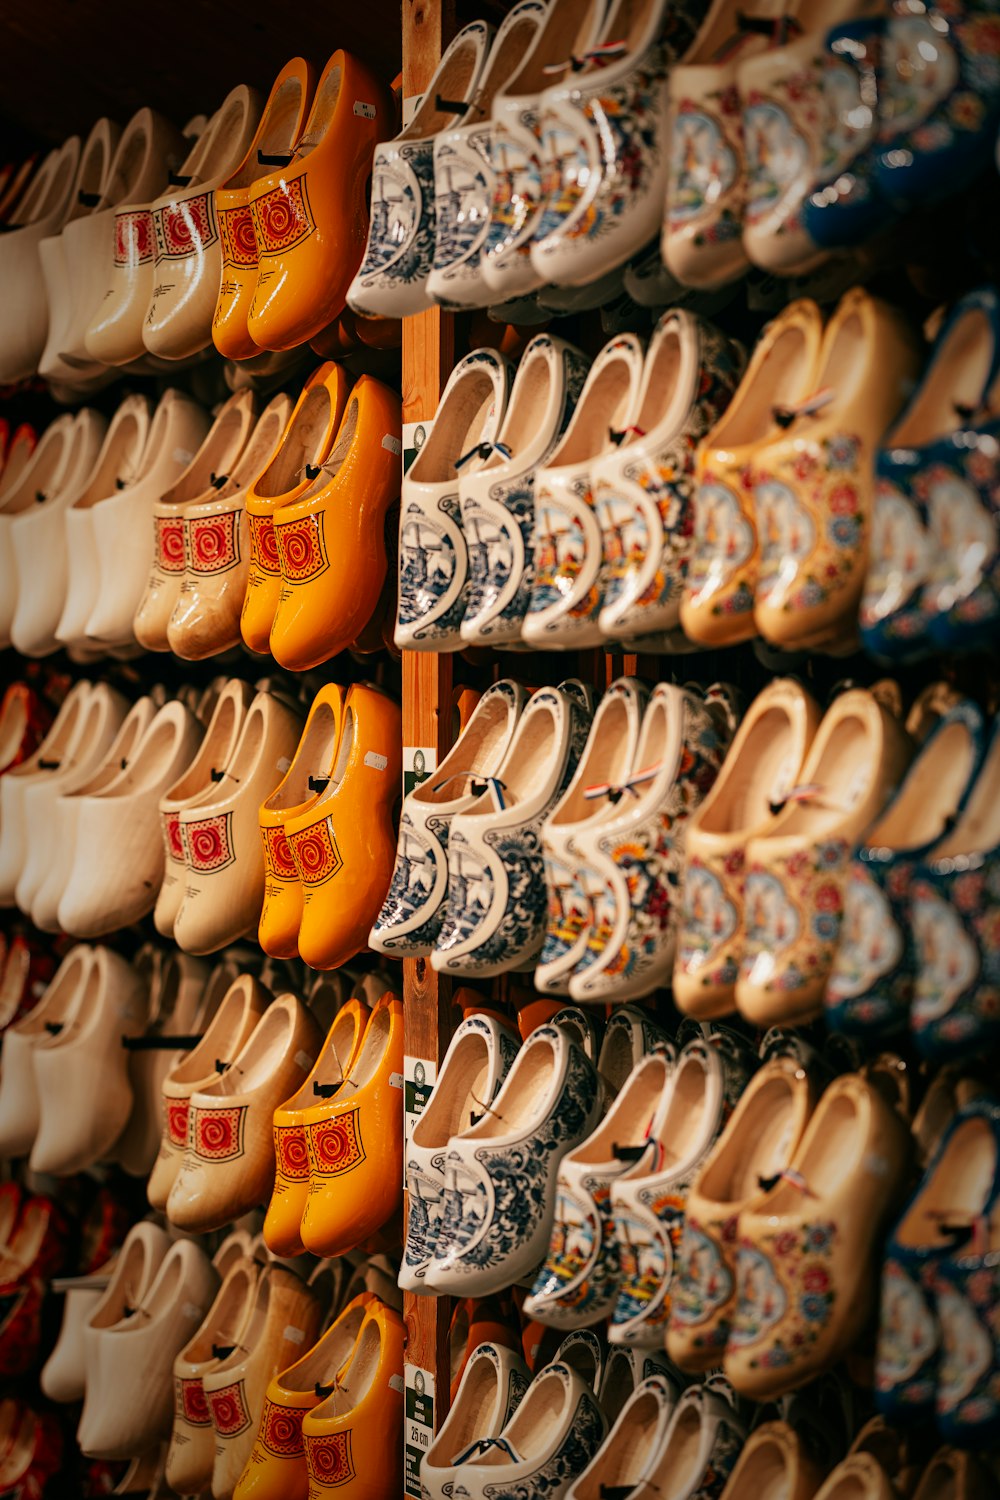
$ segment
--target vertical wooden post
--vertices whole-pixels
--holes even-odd
[[[431,420],[454,362],[454,320],[451,315],[434,308],[403,320],[402,357],[403,422]],[[403,733],[406,746],[434,748],[439,764],[452,742],[452,658],[446,654],[403,652]],[[426,959],[403,961],[406,1054],[439,1065],[451,1034],[451,983],[437,975]],[[404,1294],[407,1364],[432,1373],[435,1384],[435,1426],[439,1428],[447,1412],[450,1376],[448,1338],[451,1299]],[[402,50],[404,99],[420,93],[427,87],[441,54],[454,32],[454,0],[402,0]]]

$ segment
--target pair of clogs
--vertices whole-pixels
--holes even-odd
[[[996,848],[1000,835],[992,809],[1000,748],[1000,731],[969,699],[958,699],[938,718],[893,800],[852,851],[844,892],[843,929],[826,992],[826,1016],[829,1026],[863,1038],[890,1035],[909,1026],[919,1051],[935,1061],[971,1056],[990,1046],[996,1033],[995,997],[998,969],[995,936],[997,903]]]
[[[566,448],[566,458],[590,454],[595,441],[605,442],[604,425],[613,420],[620,391],[603,400],[591,420],[603,423],[596,436],[579,425],[588,360],[577,348],[551,335],[542,333],[529,343],[514,375],[504,356],[487,349],[476,350],[456,366],[443,393],[431,433],[402,481],[399,556],[400,584],[395,640],[401,649],[458,650],[465,644],[498,645],[520,640],[535,570],[536,472]]]
[[[153,356],[157,370],[168,361],[189,359],[211,345],[211,328],[223,262],[214,194],[243,158],[261,120],[262,100],[256,91],[244,85],[232,89],[216,112],[195,132],[188,128],[184,158],[162,181],[122,177],[112,198],[104,205],[114,226],[104,234],[103,279],[99,299],[84,324],[84,341],[90,357],[109,366],[126,366]]]
[[[399,707],[376,687],[357,683],[347,689],[331,683],[317,693],[286,775],[259,808],[260,837],[266,876],[258,936],[265,951],[278,958],[302,957],[312,968],[337,969],[367,946],[368,931],[389,886],[394,856],[393,814],[401,770],[401,724]]]
[[[849,861],[856,842],[883,810],[912,756],[913,744],[903,726],[865,689],[850,689],[837,696],[821,720],[813,699],[794,682],[780,678],[757,697],[741,724],[715,787],[692,821],[674,983],[679,1006],[696,1018],[722,1015],[737,1008],[756,1025],[797,1024],[820,1015],[842,928]]]
[[[233,678],[220,694],[197,755],[160,797],[159,812],[165,857],[164,874],[154,914],[157,930],[190,953],[205,954],[217,951],[257,928],[267,875],[258,830],[258,809],[293,755],[302,723],[296,706],[265,690],[253,696],[245,683]]]
[[[0,1146],[5,1156],[30,1156],[33,1170],[65,1177],[114,1156],[133,1107],[133,1091],[123,1039],[141,1034],[147,1019],[147,995],[137,972],[109,948],[80,945],[69,951],[37,1006],[4,1032],[0,1076]],[[94,1068],[101,1071],[102,1087],[94,1091],[91,1080]]]
[[[296,56],[278,74],[244,159],[216,189],[214,208],[221,238],[221,276],[212,323],[212,337],[218,351],[228,359],[245,360],[263,350],[291,350],[322,332],[344,309],[346,291],[360,263],[367,226],[365,193],[375,145],[392,115],[388,92],[362,60],[340,49],[332,54],[317,83],[312,65]]]
[[[1000,468],[997,377],[1000,372],[1000,297],[994,287],[982,287],[961,298],[942,327],[920,385],[878,449],[870,560],[860,609],[861,639],[867,651],[882,659],[909,659],[936,650],[986,649],[995,640],[1000,623],[1000,563],[993,498]]]
[[[549,912],[535,985],[544,993],[567,993],[579,1002],[647,995],[664,982],[673,967],[687,821],[715,780],[731,733],[732,705],[727,690],[713,688],[704,699],[696,692],[660,683],[651,694],[635,679],[619,679],[602,698],[575,775],[541,831]]]
[[[352,1299],[315,1345],[270,1381],[255,1441],[233,1493],[234,1500],[313,1500],[335,1495],[348,1500],[362,1500],[396,1491],[403,1480],[403,1320],[397,1312],[366,1292]]]
[[[257,1445],[258,1426],[265,1424],[275,1446],[286,1433],[283,1421],[273,1428],[268,1422],[269,1390],[282,1371],[313,1347],[321,1330],[322,1306],[313,1289],[286,1267],[272,1262],[261,1267],[246,1255],[235,1260],[193,1337],[178,1351],[174,1365],[174,1417],[165,1473],[172,1489],[180,1493],[209,1493],[218,1500],[230,1500]]]
[[[732,644],[759,634],[776,647],[837,652],[852,647],[872,538],[876,453],[918,370],[917,343],[903,319],[886,305],[856,287],[845,294],[824,330],[818,306],[804,299],[791,304],[769,325],[755,348],[741,384],[720,422],[704,440],[697,455],[693,554],[680,610],[680,623],[691,640],[708,645]]]
[[[157,502],[184,473],[208,433],[209,418],[202,408],[178,390],[168,390],[151,414],[145,397],[127,397],[115,414],[85,485],[67,504],[61,518],[65,529],[66,582],[61,592],[62,612],[55,626],[55,639],[72,650],[98,652],[134,646],[133,622],[145,585],[149,561],[149,537]],[[33,463],[43,462],[50,427],[34,452]]]
[[[245,645],[261,654],[270,650],[281,665],[294,671],[316,666],[356,641],[377,609],[385,580],[387,563],[384,529],[388,511],[399,492],[401,437],[399,398],[379,381],[365,374],[352,389],[340,366],[327,362],[308,378],[272,459],[250,485],[245,502],[249,528],[249,565],[240,626]]]
[[[944,1131],[920,1185],[888,1239],[882,1271],[881,1303],[876,1364],[877,1403],[886,1420],[903,1427],[935,1424],[943,1440],[959,1447],[987,1451],[995,1442],[1000,1420],[998,1342],[995,1329],[998,1231],[1000,1227],[1000,1105],[989,1095],[964,1103]]]
[[[324,1257],[342,1255],[363,1245],[388,1221],[400,1203],[402,1170],[400,1139],[402,1130],[403,1011],[401,1002],[390,990],[383,993],[369,1009],[370,990],[355,994],[336,1014],[313,1068],[297,1090],[274,1110],[273,1125],[275,1168],[273,1192],[264,1225],[265,1242],[275,1254],[296,1255],[305,1249]]]

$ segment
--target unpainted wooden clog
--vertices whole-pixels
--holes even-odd
[[[49,424],[17,480],[0,491],[0,617],[0,640],[5,648],[10,644],[10,631],[16,610],[18,585],[11,534],[14,517],[32,509],[40,492],[43,496],[58,493],[74,448],[74,419],[68,412]]]
[[[756,1426],[748,1437],[722,1492],[722,1500],[812,1500],[822,1483],[823,1471],[796,1430],[787,1421],[772,1421]]]
[[[0,318],[0,379],[9,384],[35,375],[46,341],[48,313],[45,285],[38,253],[39,243],[61,231],[72,206],[71,197],[81,153],[81,139],[74,135],[45,157],[13,212],[5,222],[0,267],[5,287],[9,289]]]

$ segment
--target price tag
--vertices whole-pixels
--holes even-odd
[[[404,1442],[404,1492],[414,1500],[420,1500],[421,1490],[419,1479],[420,1465],[433,1440],[434,1420],[435,1382],[431,1371],[406,1363],[405,1370]]]

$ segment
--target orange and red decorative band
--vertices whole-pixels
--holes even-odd
[[[289,840],[300,880],[307,886],[319,885],[334,877],[342,867],[343,863],[334,834],[332,818],[328,817],[308,828],[289,836]]]
[[[276,1162],[276,1180],[284,1179],[292,1181],[307,1181],[309,1176],[309,1160],[304,1129],[298,1126],[274,1126],[273,1130]]]
[[[280,577],[280,562],[275,540],[273,520],[271,516],[257,516],[248,514],[250,543],[250,559],[263,573]]]
[[[266,1449],[280,1458],[300,1458],[303,1453],[302,1423],[306,1411],[283,1407],[266,1398],[259,1429],[260,1440]]]
[[[359,1111],[352,1110],[347,1113],[309,1125],[307,1135],[310,1169],[317,1174],[325,1176],[339,1176],[353,1169],[366,1159],[360,1126]]]
[[[239,534],[240,510],[232,510],[205,517],[190,518],[187,523],[187,550],[188,564],[194,572],[201,574],[222,573],[240,561]]]
[[[244,1149],[244,1129],[246,1106],[230,1106],[221,1108],[209,1108],[197,1107],[193,1110],[190,1131],[190,1143],[194,1154],[202,1160],[217,1162],[232,1160],[242,1156]]]
[[[251,1420],[244,1389],[244,1382],[241,1380],[217,1390],[206,1393],[211,1410],[213,1424],[218,1434],[227,1437],[234,1437],[251,1426]]]
[[[315,223],[310,207],[305,176],[281,183],[254,200],[251,206],[258,255],[279,254],[292,248],[313,232]]]
[[[211,1424],[212,1416],[201,1378],[175,1378],[175,1408],[180,1416],[192,1426],[207,1426]]]
[[[297,881],[298,873],[287,836],[283,828],[265,828],[261,828],[267,874],[280,881]]]
[[[147,209],[133,212],[124,212],[116,214],[114,228],[115,241],[114,252],[114,262],[116,266],[133,267],[143,264],[153,259],[155,246],[152,215]]]
[[[165,573],[178,573],[183,572],[185,565],[184,532],[183,517],[170,517],[156,516],[154,520],[155,544],[155,553],[159,568]]]
[[[182,202],[168,205],[153,212],[153,224],[156,243],[156,260],[183,258],[209,246],[218,238],[213,201],[213,194],[209,192]]]
[[[185,853],[185,861],[189,870],[196,873],[212,873],[230,866],[235,860],[232,838],[232,811],[187,823],[180,824]]]
[[[351,1450],[351,1435],[349,1431],[316,1438],[310,1437],[306,1443],[306,1459],[310,1480],[329,1489],[345,1483],[355,1476]]]
[[[218,217],[223,259],[224,264],[240,267],[256,266],[258,259],[257,247],[252,214],[249,205],[242,205],[238,207],[218,210]]]
[[[329,564],[324,535],[324,518],[322,514],[306,516],[290,522],[275,525],[275,543],[283,578],[290,583],[304,583],[328,570]]]

